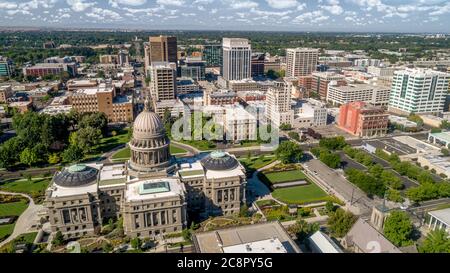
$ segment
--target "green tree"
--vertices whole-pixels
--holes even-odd
[[[83,157],[83,150],[77,145],[70,145],[62,154],[63,161],[66,162],[79,162]]]
[[[284,123],[280,125],[280,130],[285,131],[292,130],[292,125],[287,123]]]
[[[241,206],[240,209],[239,216],[242,217],[249,217],[250,214],[248,206],[245,204]]]
[[[300,242],[302,242],[315,232],[319,230],[320,226],[316,223],[308,224],[305,220],[301,219],[296,222],[293,226],[289,227],[289,232],[295,234],[297,238]]]
[[[404,202],[404,198],[401,195],[400,191],[393,189],[388,189],[386,193],[386,198],[390,201],[391,201],[395,202],[400,203]]]
[[[328,152],[322,152],[319,157],[320,161],[321,161],[329,167],[335,169],[340,167],[341,165],[341,160],[339,155],[334,153]]]
[[[53,153],[48,156],[48,163],[51,164],[56,164],[60,162],[61,160],[61,159],[58,153]]]
[[[444,156],[449,156],[450,155],[450,151],[448,149],[444,148],[443,149],[442,147],[441,152]]]
[[[82,149],[84,153],[91,153],[94,149],[95,146],[99,143],[102,136],[101,130],[93,127],[88,126],[80,129],[76,132],[76,137],[77,145]]]
[[[288,136],[293,139],[297,141],[300,141],[300,137],[298,133],[294,131],[292,131],[288,133]]]
[[[113,247],[110,243],[106,242],[105,241],[102,245],[102,249],[104,253],[109,253],[109,252],[113,251]]]
[[[327,212],[330,213],[335,211],[335,206],[333,202],[331,201],[327,201],[325,207]]]
[[[301,159],[303,155],[303,151],[299,148],[301,147],[295,143],[291,141],[283,141],[278,147],[275,152],[276,155],[278,159],[282,161],[282,163],[288,163],[297,162]]]
[[[108,119],[105,113],[101,112],[97,112],[97,113],[88,114],[83,116],[82,117],[80,122],[79,123],[80,128],[84,128],[91,127],[100,130],[101,134],[104,136],[106,136],[108,132]]]
[[[412,234],[414,229],[411,221],[409,217],[405,212],[401,211],[393,211],[387,218],[384,225],[384,235],[394,244],[399,247],[411,245],[413,243],[412,238]]]
[[[328,223],[330,230],[330,231],[333,235],[334,236],[341,238],[345,236],[351,228],[356,221],[356,217],[350,212],[344,210],[340,208],[335,211],[336,212],[331,213],[327,223]]]
[[[319,142],[319,146],[322,147],[324,147],[330,150],[336,150],[343,149],[348,144],[345,142],[345,138],[341,136],[337,136],[339,137],[326,138],[322,138]]]
[[[26,148],[20,153],[20,162],[29,166],[31,166],[30,167],[38,162],[38,158],[36,153],[32,150],[34,149]]]
[[[62,231],[57,231],[54,236],[52,242],[52,244],[56,246],[60,246],[64,244],[64,240],[65,241],[63,236],[61,232]]]
[[[442,229],[437,229],[439,230],[432,231],[428,234],[422,244],[418,247],[419,252],[424,253],[450,253],[450,239],[447,232],[446,231]]]
[[[138,250],[142,249],[141,248],[141,244],[142,245],[141,241],[139,237],[134,237],[136,238],[131,239],[130,243],[132,248]]]

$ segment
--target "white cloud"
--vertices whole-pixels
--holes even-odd
[[[157,0],[156,3],[160,5],[178,6],[182,6],[186,3],[185,2],[184,0]]]
[[[228,4],[231,9],[246,9],[255,8],[259,6],[259,5],[257,2],[245,0],[244,1],[236,0],[227,0],[223,2],[225,3],[223,4]]]
[[[269,6],[276,9],[282,9],[291,8],[296,6],[300,3],[297,2],[297,0],[266,0]]]
[[[85,0],[66,0],[67,4],[70,6],[73,11],[77,12],[81,12],[85,10],[90,7],[94,6],[96,4],[92,2],[85,2]]]
[[[144,4],[148,1],[146,0],[109,0],[108,2],[112,7],[117,8],[118,8],[120,4],[124,5],[133,6],[139,6]]]
[[[119,20],[123,18],[116,12],[111,10],[100,8],[95,8],[95,7],[88,13],[86,13],[86,16],[99,20]]]
[[[16,3],[8,2],[2,2],[4,1],[0,2],[0,9],[13,9],[17,8],[17,4]]]

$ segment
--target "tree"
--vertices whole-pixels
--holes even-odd
[[[70,145],[62,154],[63,161],[66,162],[77,162],[83,158],[83,150],[77,145]]]
[[[88,126],[80,129],[76,132],[76,137],[77,145],[82,149],[84,153],[88,153],[92,152],[94,148],[99,142],[102,137],[102,133],[100,129],[97,129],[93,127]]]
[[[80,128],[84,128],[91,127],[100,130],[102,135],[106,137],[108,130],[108,119],[105,113],[101,112],[97,112],[95,113],[89,114],[82,116],[81,120],[79,123]]]
[[[294,131],[292,131],[288,133],[288,136],[293,139],[297,141],[300,141],[300,137],[298,133]]]
[[[356,217],[350,212],[344,210],[340,208],[335,211],[336,212],[331,213],[329,218],[328,219],[328,223],[330,230],[334,237],[335,236],[341,238],[345,236],[351,228],[356,221]]]
[[[330,213],[335,211],[335,206],[333,202],[329,200],[328,202],[327,200],[325,207],[327,212]]]
[[[405,212],[401,211],[393,211],[387,218],[384,225],[384,235],[394,244],[399,247],[407,246],[413,244],[412,237],[413,230],[413,225],[409,217]]]
[[[60,162],[61,160],[61,159],[58,153],[53,153],[49,155],[48,159],[48,163],[51,164],[56,164]]]
[[[52,242],[52,244],[56,246],[60,246],[64,244],[64,238],[61,232],[62,231],[57,231],[54,236]]]
[[[141,248],[141,244],[142,245],[141,241],[139,237],[134,237],[136,238],[131,239],[130,243],[132,248],[138,250],[142,249]]]
[[[32,150],[34,149],[26,148],[20,153],[20,162],[27,165],[31,167],[33,165],[38,162],[38,157],[34,151]]]
[[[335,169],[341,166],[341,163],[340,156],[337,154],[329,152],[321,152],[320,156],[319,157],[320,160],[329,167]]]
[[[302,242],[307,238],[314,233],[319,230],[320,226],[316,223],[308,224],[305,220],[301,219],[302,220],[299,220],[292,226],[289,229],[290,232],[296,235],[297,239],[301,242]]]
[[[286,164],[287,163],[297,162],[297,161],[301,160],[302,156],[303,156],[303,152],[300,148],[300,146],[293,142],[289,141],[285,141],[280,144],[276,150],[275,153],[278,159],[282,161],[282,163]]]
[[[284,123],[280,125],[280,130],[285,131],[292,130],[292,125],[287,123]]]
[[[348,144],[345,142],[345,138],[341,136],[337,136],[339,137],[327,138],[322,138],[319,143],[320,148],[321,147],[324,147],[330,150],[336,150],[343,149]]]
[[[450,155],[450,151],[448,149],[444,148],[443,149],[442,147],[441,152],[444,156],[449,156]]]
[[[424,253],[450,253],[450,239],[446,231],[442,229],[438,229],[438,230],[431,231],[426,237],[422,244],[418,247],[419,252]]]
[[[113,251],[113,247],[110,243],[106,242],[105,241],[102,245],[102,248],[103,252],[108,253],[112,251]]]
[[[404,202],[404,198],[401,195],[400,191],[393,189],[388,189],[386,193],[387,196],[385,197],[390,201],[391,201],[395,202],[400,203]]]
[[[240,209],[239,216],[242,217],[248,217],[250,215],[248,206],[245,204],[241,206]]]

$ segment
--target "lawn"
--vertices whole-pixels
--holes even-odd
[[[303,180],[307,180],[305,175],[302,171],[298,170],[290,170],[292,171],[273,172],[265,173],[263,174],[271,184],[281,183],[286,182]]]
[[[120,150],[114,154],[113,154],[112,158],[113,160],[124,159],[129,159],[131,155],[131,152],[129,147],[128,147],[121,150]]]
[[[181,148],[177,147],[173,145],[170,145],[170,153],[174,155],[175,154],[183,154],[187,153],[187,151]]]
[[[311,184],[307,185],[285,188],[277,189],[272,192],[272,196],[282,202],[290,204],[302,204],[306,203],[319,202],[328,200],[328,195],[321,189],[315,184],[311,183]]]
[[[38,178],[33,180],[24,179],[5,181],[0,184],[0,190],[12,192],[18,192],[27,194],[33,197],[34,201],[39,203],[39,199],[44,196],[45,191],[49,184],[52,178]]]
[[[25,200],[23,201],[7,203],[1,203],[0,206],[0,217],[11,216],[20,216],[23,212],[28,206],[27,202]]]
[[[246,158],[240,159],[240,161],[244,166],[247,170],[256,170],[261,168],[270,164],[276,160],[276,157],[270,157],[264,156],[266,157],[256,158],[249,158],[251,159]]]
[[[181,140],[177,142],[179,142],[193,147],[196,148],[201,151],[207,151],[212,150],[216,148],[216,144],[206,140],[195,140],[189,141],[185,140]]]
[[[0,225],[0,242],[7,238],[13,232],[15,224],[9,224],[5,225]]]
[[[95,158],[100,156],[105,153],[110,151],[120,145],[127,144],[125,143],[129,142],[128,128],[126,128],[122,130],[116,130],[117,134],[115,136],[111,136],[105,137],[100,140],[98,145],[94,148],[92,153],[85,156],[85,161],[87,161],[95,159]]]

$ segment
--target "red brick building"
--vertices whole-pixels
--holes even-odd
[[[387,134],[388,122],[388,115],[382,108],[376,107],[361,101],[343,104],[340,108],[339,121],[338,125],[342,129],[356,136],[362,137],[373,136],[378,136]]]

